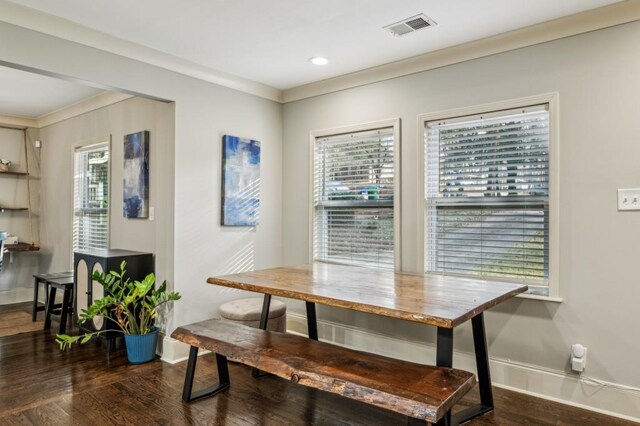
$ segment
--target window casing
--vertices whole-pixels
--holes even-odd
[[[394,269],[398,258],[397,239],[396,187],[398,183],[396,157],[398,138],[398,121],[394,120],[369,127],[361,126],[348,132],[339,129],[312,134],[313,169],[312,254],[314,261],[332,262],[388,269]]]
[[[104,249],[109,248],[109,199],[110,189],[109,184],[110,164],[109,142],[96,144],[77,148],[74,153],[74,180],[73,251],[83,250]]]
[[[423,116],[424,132],[424,268],[427,273],[450,274],[496,280],[518,281],[529,285],[529,296],[536,298],[558,298],[558,292],[555,274],[555,226],[557,214],[553,201],[557,195],[554,177],[555,95],[522,101],[520,106],[493,105],[494,109],[468,109],[459,115]]]

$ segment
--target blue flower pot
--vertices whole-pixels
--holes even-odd
[[[159,329],[154,326],[150,333],[142,335],[135,335],[125,334],[125,341],[129,363],[138,364],[149,362],[153,360],[155,356]]]

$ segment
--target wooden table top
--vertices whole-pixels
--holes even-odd
[[[527,285],[438,275],[411,275],[361,267],[321,263],[267,269],[209,278],[207,282],[212,284],[311,302],[449,328],[453,328],[501,302],[527,290]]]
[[[46,280],[50,285],[53,285],[59,288],[69,285],[73,285],[74,284],[74,280],[73,276],[61,276],[63,277],[58,277],[50,278]]]

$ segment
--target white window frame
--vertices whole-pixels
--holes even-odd
[[[71,186],[71,210],[72,214],[71,221],[71,256],[72,268],[73,266],[73,253],[76,249],[74,246],[74,240],[73,231],[75,216],[75,156],[77,151],[89,149],[95,146],[104,145],[106,144],[109,154],[108,180],[109,186],[109,199],[107,205],[107,224],[108,228],[107,237],[107,248],[110,248],[111,222],[111,209],[113,197],[112,196],[113,191],[112,172],[113,155],[111,135],[99,137],[74,145],[71,154],[71,163],[73,168]]]
[[[418,164],[418,191],[419,195],[418,206],[419,221],[418,232],[419,237],[416,270],[425,271],[425,240],[426,236],[425,211],[425,168],[424,164],[425,150],[426,125],[429,122],[517,108],[533,105],[549,104],[549,190],[549,276],[548,280],[549,292],[548,296],[530,294],[522,294],[518,296],[522,298],[556,302],[561,302],[559,276],[559,190],[559,171],[558,167],[560,158],[559,145],[559,97],[558,92],[550,93],[478,105],[422,114],[418,115],[418,128],[417,139],[419,147]],[[499,279],[490,278],[494,281],[499,281]]]
[[[394,139],[394,251],[394,271],[400,271],[402,263],[401,248],[401,166],[401,149],[400,118],[393,118],[384,120],[311,131],[309,135],[309,182],[308,186],[309,202],[309,217],[308,236],[309,240],[308,253],[308,259],[309,263],[313,262],[314,256],[314,241],[313,237],[315,212],[314,197],[314,167],[316,159],[315,152],[316,140],[319,138],[348,133],[361,132],[384,128],[392,127]]]

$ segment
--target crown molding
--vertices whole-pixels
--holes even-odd
[[[266,85],[208,68],[163,52],[121,39],[96,30],[23,6],[9,2],[5,0],[0,0],[0,21],[70,41],[143,62],[198,79],[274,101],[281,102],[281,90]]]
[[[24,117],[5,115],[0,115],[0,125],[19,128],[42,128],[107,106],[135,97],[133,95],[125,93],[113,92],[104,92],[99,94],[62,108],[35,118]]]
[[[38,117],[35,121],[35,127],[40,128],[48,126],[83,114],[92,111],[120,102],[134,97],[133,95],[125,93],[113,92],[104,92],[99,94],[62,108]]]
[[[400,77],[496,54],[610,27],[640,20],[640,0],[627,0],[622,2],[504,33],[498,35],[436,51],[376,67],[284,90],[281,102],[286,103]]]
[[[28,127],[37,127],[37,122],[35,119],[24,117],[5,115],[0,115],[0,126],[14,127],[20,129]]]

